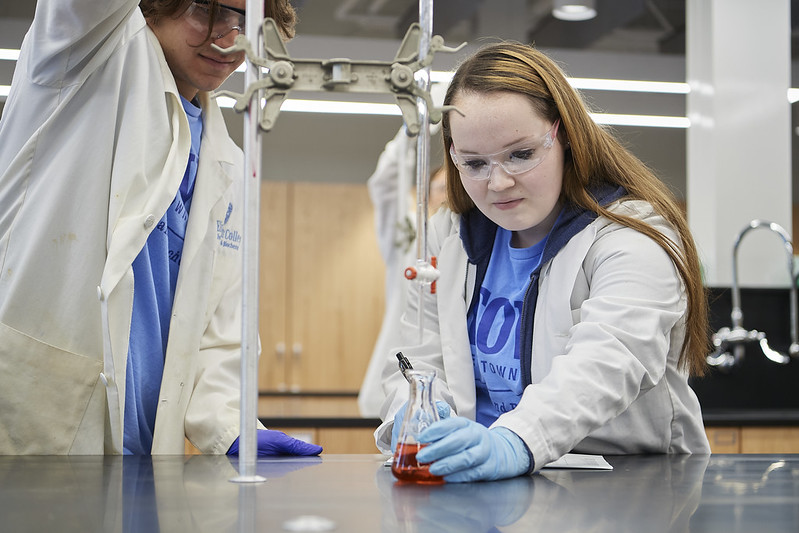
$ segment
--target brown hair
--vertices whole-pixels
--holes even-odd
[[[571,146],[566,152],[561,201],[590,211],[649,236],[665,250],[673,261],[683,281],[687,295],[686,337],[680,355],[679,364],[693,375],[703,375],[706,369],[706,355],[711,351],[708,320],[707,295],[702,280],[698,253],[683,211],[669,190],[646,165],[628,151],[609,133],[593,121],[581,97],[570,85],[563,72],[553,61],[533,47],[517,43],[504,42],[483,48],[465,61],[457,70],[447,90],[444,105],[452,105],[457,94],[470,93],[512,92],[525,95],[541,115],[552,122],[560,118],[559,136]],[[676,229],[680,242],[675,242],[650,225],[635,218],[612,212],[599,204],[589,191],[594,185],[611,184],[625,187],[628,198],[645,200]],[[448,113],[444,114],[442,125],[448,178],[447,194],[450,207],[457,213],[464,213],[476,207],[465,190],[449,154],[452,143]]]
[[[294,37],[297,19],[296,12],[288,0],[264,0],[264,16],[274,19],[284,39],[288,40]],[[139,6],[146,19],[155,22],[162,17],[176,16],[184,11],[190,4],[190,0],[141,0]],[[208,0],[211,16],[208,32],[209,37],[220,4],[219,0]]]

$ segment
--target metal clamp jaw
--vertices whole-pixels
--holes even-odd
[[[466,43],[453,48],[444,45],[443,37],[433,35],[427,56],[418,60],[418,50],[421,33],[421,26],[415,23],[410,26],[393,61],[355,61],[343,58],[323,60],[290,58],[275,23],[271,18],[265,18],[262,25],[265,57],[258,56],[246,36],[238,35],[233,46],[224,49],[213,45],[216,50],[227,54],[243,50],[251,63],[265,69],[264,77],[246,87],[243,95],[225,90],[217,92],[214,96],[226,96],[236,99],[234,109],[239,112],[246,110],[254,94],[262,89],[266,104],[261,110],[259,125],[262,130],[269,131],[273,126],[283,102],[291,90],[316,91],[334,91],[356,93],[394,94],[397,104],[400,108],[409,135],[417,135],[420,129],[417,98],[423,99],[428,109],[431,123],[439,123],[444,112],[454,109],[451,105],[435,109],[430,93],[414,82],[416,73],[432,64],[434,53],[440,51],[457,53]]]

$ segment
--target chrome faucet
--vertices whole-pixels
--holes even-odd
[[[711,337],[715,348],[714,352],[707,356],[707,363],[724,370],[728,370],[740,363],[744,356],[746,343],[757,342],[765,356],[770,360],[779,364],[787,364],[791,359],[799,357],[799,339],[797,333],[797,278],[794,274],[793,261],[793,246],[790,236],[784,228],[775,223],[754,219],[738,235],[733,246],[732,267],[732,310],[731,314],[732,328],[722,327]],[[765,333],[755,330],[746,330],[742,325],[743,317],[738,279],[738,249],[742,239],[748,232],[759,227],[767,228],[781,237],[787,254],[790,279],[790,319],[791,343],[788,356],[773,349],[768,345]]]

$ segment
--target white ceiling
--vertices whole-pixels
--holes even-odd
[[[579,23],[558,21],[551,16],[551,0],[434,0],[434,31],[451,41],[472,41],[477,37],[490,35],[536,43],[542,47],[656,53],[684,53],[685,0],[596,0],[598,15],[594,20]],[[419,2],[415,0],[294,0],[300,14],[300,31],[312,35],[390,38],[401,38],[409,24],[419,19]]]
[[[434,0],[434,26],[436,33],[451,41],[473,41],[476,37],[489,35],[537,43],[541,47],[653,53],[671,53],[684,54],[685,0],[596,0],[598,15],[594,20],[579,23],[558,21],[551,16],[551,0]],[[401,39],[410,23],[418,20],[419,0],[291,0],[300,16],[299,34],[321,36],[338,36],[389,39]],[[0,5],[0,19],[30,19],[35,9],[36,0],[7,0]]]

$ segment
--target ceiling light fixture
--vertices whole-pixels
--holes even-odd
[[[303,99],[289,99],[283,101],[280,111],[289,112],[300,112],[329,114],[347,114],[354,115],[358,114],[365,115],[401,116],[401,112],[397,104],[348,101],[313,100]],[[221,108],[232,108],[236,102],[233,98],[225,97],[217,97],[217,103]]]
[[[576,89],[587,90],[636,92],[668,94],[686,94],[690,93],[690,87],[687,83],[681,82],[672,82],[633,80],[605,79],[589,78],[567,78],[571,86]]]
[[[281,106],[281,112],[295,112],[316,113],[380,115],[385,116],[402,116],[399,108],[394,104],[389,104],[358,102],[309,100],[299,99],[286,99]],[[633,115],[592,113],[591,117],[596,123],[601,124],[619,126],[632,126],[678,128],[687,128],[691,125],[687,118],[683,117],[648,115]],[[235,103],[234,99],[220,96],[217,101],[221,108],[232,108]]]
[[[5,60],[14,61],[18,60],[20,51],[17,49],[10,49],[0,48],[0,60]]]
[[[672,116],[650,115],[617,114],[597,113],[590,113],[591,118],[598,124],[616,126],[651,127],[671,128],[686,129],[690,127],[690,120],[686,117]]]
[[[552,15],[559,20],[570,21],[583,21],[592,19],[597,16],[597,12],[595,8],[595,0],[553,0],[553,4]]]

